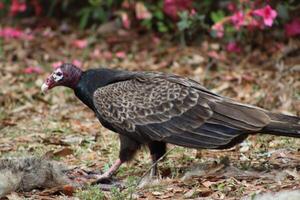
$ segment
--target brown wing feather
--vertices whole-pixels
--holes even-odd
[[[130,80],[115,83],[98,89],[94,94],[94,104],[99,114],[116,129],[129,133],[142,135],[152,140],[163,141],[184,146],[199,148],[218,148],[230,143],[234,138],[238,137],[242,134],[246,134],[260,130],[269,123],[270,119],[262,109],[236,103],[228,99],[226,99],[212,93],[196,82],[191,80],[174,75],[169,75],[161,73],[138,73],[136,77]]]

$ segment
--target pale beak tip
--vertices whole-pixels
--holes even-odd
[[[41,85],[41,90],[44,95],[48,90],[48,85],[45,83],[43,83],[42,87]]]

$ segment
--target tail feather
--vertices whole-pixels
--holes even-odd
[[[295,137],[300,138],[300,118],[295,116],[291,116],[282,114],[268,113],[271,119],[271,122],[265,127],[264,127],[262,131],[265,133],[282,136]]]

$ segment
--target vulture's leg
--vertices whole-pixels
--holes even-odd
[[[150,142],[148,145],[151,155],[152,159],[152,164],[154,164],[154,166],[151,170],[150,175],[152,177],[157,175],[158,169],[156,161],[162,157],[166,152],[166,143],[158,141],[152,141],[154,142]]]
[[[123,163],[132,159],[138,149],[139,149],[140,145],[139,143],[125,136],[121,135],[119,135],[120,141],[120,148],[119,157],[109,169],[108,171],[107,171],[103,174],[99,176],[97,176],[97,180],[96,183],[106,182],[116,173],[119,168]]]

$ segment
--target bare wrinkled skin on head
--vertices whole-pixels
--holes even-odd
[[[80,78],[82,72],[79,68],[72,64],[65,63],[53,71],[48,77],[41,87],[42,92],[44,93],[51,89],[52,88],[58,86],[64,86],[72,88],[74,88],[78,82]]]

